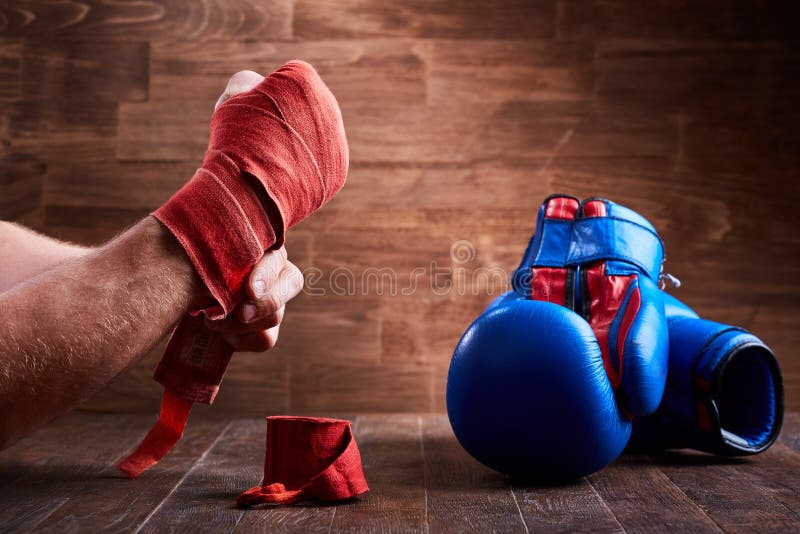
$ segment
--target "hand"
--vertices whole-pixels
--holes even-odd
[[[253,268],[247,281],[247,299],[243,302],[225,319],[216,321],[206,319],[206,327],[223,335],[226,341],[238,351],[255,352],[262,352],[273,348],[277,342],[280,326],[284,313],[286,303],[293,298],[302,290],[304,281],[301,271],[288,260],[285,248],[266,253]]]
[[[277,342],[279,330],[285,308],[285,304],[302,290],[304,280],[301,272],[295,265],[288,261],[286,251],[283,247],[279,250],[266,253],[252,270],[248,279],[247,290],[248,299],[237,307],[226,319],[218,321],[205,320],[209,329],[222,333],[228,343],[238,351],[262,352],[273,348]],[[230,78],[224,91],[215,105],[215,109],[235,95],[252,89],[264,80],[263,76],[252,71],[239,71]]]

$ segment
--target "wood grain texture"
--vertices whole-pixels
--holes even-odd
[[[428,524],[432,532],[527,532],[528,528],[518,506],[515,496],[506,477],[475,462],[459,445],[445,416],[428,416],[423,419],[423,440],[428,513]]]
[[[202,37],[223,39],[236,38],[256,38],[267,35],[277,39],[291,37],[291,0],[280,0],[261,2],[249,0],[233,2],[222,0],[187,1],[151,0],[130,3],[108,2],[96,0],[65,2],[10,0],[0,8],[0,30],[4,35],[24,37],[51,36],[89,40],[147,40],[180,41]]]
[[[764,1],[741,0],[730,2],[723,0],[703,0],[689,4],[667,0],[657,0],[646,4],[621,0],[559,0],[558,36],[565,39],[592,36],[599,39],[611,37],[663,39],[760,40],[788,38],[793,33],[788,20],[797,14],[795,5],[777,0]]]
[[[622,527],[607,504],[588,481],[584,478],[571,484],[553,487],[531,487],[515,484],[513,490],[522,516],[529,530],[584,532],[620,532]]]
[[[0,523],[7,532],[24,532],[36,527],[72,498],[81,493],[85,486],[85,480],[118,475],[109,473],[108,468],[121,458],[143,437],[148,425],[145,419],[123,415],[109,416],[85,426],[81,425],[86,418],[67,416],[54,423],[52,428],[46,429],[46,434],[55,430],[56,434],[42,440],[34,439],[32,448],[28,448],[24,442],[11,450],[23,449],[21,456],[12,453],[5,455],[11,463],[12,469],[20,471],[22,475],[11,480],[0,489]]]
[[[37,531],[54,532],[79,531],[88,524],[96,525],[95,532],[119,532],[135,530],[181,481],[186,472],[212,445],[228,423],[221,420],[200,420],[194,419],[188,427],[180,442],[158,467],[150,471],[146,475],[135,481],[121,477],[114,466],[110,465],[97,477],[87,477],[79,494],[73,496],[36,526]],[[129,431],[123,427],[117,431],[124,436]],[[129,436],[131,444],[136,445],[135,436]]]
[[[188,530],[206,532],[232,531],[241,519],[243,511],[232,506],[235,496],[260,482],[263,474],[264,441],[266,420],[233,420],[218,437],[212,447],[193,464],[179,484],[152,511],[140,526],[139,532],[183,531]]]
[[[297,39],[326,37],[345,38],[364,36],[396,37],[401,36],[426,37],[496,37],[511,38],[552,37],[555,30],[555,0],[513,0],[509,1],[493,0],[447,0],[436,2],[392,0],[386,1],[362,0],[336,0],[322,3],[311,0],[297,0],[294,4],[294,34]]]
[[[122,479],[111,464],[152,424],[152,416],[73,413],[43,428],[0,454],[0,531],[97,532],[161,531],[320,533],[386,532],[465,533],[502,532],[719,532],[723,531],[794,532],[800,528],[797,485],[800,472],[800,413],[788,413],[779,441],[763,454],[739,459],[716,457],[686,450],[653,455],[625,455],[598,473],[569,483],[548,486],[514,481],[477,463],[458,444],[445,415],[415,414],[363,414],[351,418],[370,491],[360,497],[333,505],[311,501],[295,506],[271,506],[245,510],[234,508],[236,495],[262,480],[265,441],[265,419],[193,417],[176,449],[138,480]]]
[[[614,462],[614,468],[608,468],[587,477],[590,483],[606,503],[624,530],[641,530],[652,529],[663,532],[687,531],[700,532],[721,532],[719,526],[669,479],[661,470],[651,465],[649,458],[636,456],[624,456]],[[698,469],[698,475],[702,476],[704,471]],[[648,514],[642,514],[641,510],[647,510]],[[630,495],[634,493],[637,497],[632,499]]]
[[[330,530],[338,532],[389,532],[426,533],[427,519],[425,476],[423,461],[422,418],[414,413],[400,416],[364,415],[357,418],[354,432],[361,453],[364,472],[370,487],[370,492],[358,499],[350,505],[338,508],[330,524]]]
[[[800,53],[793,33],[798,8],[791,2],[702,0],[697,2],[601,0],[476,1],[290,0],[146,0],[137,2],[14,0],[0,5],[0,218],[20,221],[59,238],[90,244],[105,242],[161,204],[192,175],[205,150],[212,107],[231,73],[245,68],[267,73],[292,57],[313,62],[341,104],[352,151],[348,185],[326,208],[294,229],[287,240],[288,255],[306,270],[309,293],[290,304],[276,352],[235,357],[213,412],[255,415],[278,412],[355,411],[443,411],[447,370],[452,349],[466,326],[505,287],[532,230],[537,206],[550,193],[606,196],[642,213],[657,226],[668,251],[667,270],[684,281],[676,295],[708,318],[749,328],[774,348],[784,370],[787,406],[800,408],[800,318],[800,233],[800,179]],[[149,379],[161,348],[157,348],[85,406],[96,411],[155,411],[160,389]],[[451,247],[467,242],[467,261],[454,261]],[[350,297],[335,294],[342,287],[352,289]]]
[[[755,460],[746,459],[740,460],[715,458],[703,454],[687,452],[654,458],[663,473],[694,502],[698,503],[709,517],[724,531],[740,530],[761,530],[780,531],[789,528],[800,520],[797,511],[797,494],[796,487],[798,457],[795,453],[786,451],[784,446],[777,445]],[[686,468],[695,465],[695,470]]]

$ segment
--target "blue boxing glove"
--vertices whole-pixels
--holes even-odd
[[[514,291],[499,298],[467,329],[454,352],[447,382],[447,408],[453,430],[460,443],[474,457],[489,467],[515,476],[545,480],[576,478],[597,471],[615,459],[629,441],[632,415],[649,415],[658,407],[667,375],[667,326],[657,282],[663,258],[663,246],[652,226],[635,212],[606,200],[592,199],[580,204],[576,198],[560,195],[549,197],[539,211],[536,229],[514,278]]]
[[[646,451],[681,448],[690,448],[722,455],[749,455],[765,451],[777,438],[783,418],[783,390],[780,369],[774,354],[760,339],[741,329],[701,319],[688,307],[670,295],[664,294],[669,333],[669,363],[667,384],[661,405],[654,415],[635,419],[629,450]]]

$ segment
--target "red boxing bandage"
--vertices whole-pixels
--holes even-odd
[[[238,496],[237,505],[241,507],[251,507],[264,504],[290,504],[310,500],[319,500],[333,502],[352,498],[369,490],[362,468],[360,453],[352,433],[351,422],[342,420],[304,417],[278,416],[267,418],[267,441],[263,484],[252,488]]]
[[[269,75],[256,88],[228,99],[212,114],[209,146],[202,165],[189,182],[153,214],[180,242],[215,302],[204,310],[194,310],[178,324],[153,377],[165,387],[160,419],[135,452],[117,466],[125,475],[135,477],[160,460],[180,438],[192,402],[212,403],[233,351],[221,337],[203,328],[201,313],[215,320],[225,317],[243,300],[248,276],[252,268],[266,251],[282,246],[286,229],[298,223],[326,203],[344,184],[348,166],[348,148],[340,110],[334,96],[309,64],[299,61],[291,61]]]
[[[328,201],[344,185],[348,164],[348,149],[340,111],[335,98],[311,66],[304,62],[292,61],[271,74],[254,89],[230,98],[212,114],[209,146],[202,166],[190,182],[153,214],[171,231],[184,247],[197,271],[218,304],[204,311],[211,319],[224,317],[242,300],[245,282],[251,269],[268,249],[281,247],[285,230],[301,221]]]

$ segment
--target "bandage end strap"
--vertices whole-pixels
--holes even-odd
[[[233,352],[232,348],[222,336],[204,327],[204,320],[202,316],[185,315],[171,337],[164,354],[155,371],[153,378],[168,390],[189,401],[211,404],[215,398]]]
[[[164,386],[160,415],[156,423],[133,453],[116,466],[128,477],[135,478],[162,459],[174,446],[182,436],[192,404],[196,402],[211,404],[216,395],[233,351],[221,336],[203,328],[203,318],[186,315],[173,333],[153,378]]]
[[[181,437],[193,402],[182,398],[165,389],[162,399],[161,411],[157,422],[137,448],[132,454],[117,464],[117,468],[128,478],[136,478],[153,465],[159,462],[174,446]]]

